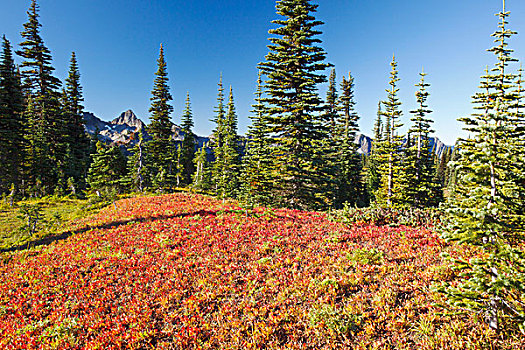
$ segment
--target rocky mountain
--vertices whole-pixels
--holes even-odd
[[[371,151],[372,146],[373,142],[373,139],[363,134],[358,134],[355,141],[359,146],[358,152],[364,154],[368,155]],[[439,138],[435,137],[430,137],[430,148],[434,150],[434,153],[440,156],[444,153],[443,152],[451,147],[444,144]]]
[[[139,133],[142,133],[145,139],[149,138],[145,124],[141,119],[136,116],[132,110],[127,110],[110,122],[104,121],[97,117],[92,113],[84,112],[85,127],[87,132],[93,135],[98,131],[100,140],[110,144],[115,144],[129,149],[135,145],[139,139]],[[363,154],[369,154],[371,150],[373,139],[363,134],[358,134],[355,141],[359,146],[359,152]],[[443,151],[450,147],[446,145],[436,137],[432,137],[430,143],[436,154],[441,155]],[[173,139],[177,141],[182,141],[184,137],[181,127],[177,125],[173,125],[172,129],[173,135]],[[209,143],[210,137],[196,136],[197,146],[201,148],[203,144]],[[211,153],[210,148],[207,153]]]
[[[128,148],[132,147],[138,142],[140,133],[142,133],[145,139],[149,138],[145,123],[139,118],[135,114],[132,110],[127,110],[111,121],[103,121],[92,113],[86,112],[84,114],[85,128],[88,133],[92,135],[98,131],[100,140],[109,144],[114,144]],[[175,139],[178,139],[182,133],[180,127],[175,125],[173,129]]]

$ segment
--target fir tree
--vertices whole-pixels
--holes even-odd
[[[89,169],[87,180],[92,194],[96,194],[106,196],[121,192],[123,188],[122,180],[126,173],[126,160],[118,146],[107,147],[100,140],[97,144],[97,151],[93,156],[93,160]]]
[[[181,123],[183,134],[184,132],[184,138],[182,142],[181,157],[181,161],[183,168],[182,178],[185,185],[190,185],[192,182],[192,178],[195,171],[194,159],[195,155],[195,136],[192,131],[193,126],[194,126],[192,113],[191,109],[189,92],[187,93],[186,104],[185,109],[182,118],[182,123]]]
[[[28,173],[30,185],[41,189],[48,193],[56,186],[58,179],[57,170],[62,168],[66,154],[66,146],[64,138],[63,121],[61,111],[59,90],[61,83],[53,74],[54,69],[51,64],[51,53],[44,43],[40,35],[39,9],[36,0],[32,0],[28,13],[28,22],[24,24],[24,30],[21,34],[24,40],[20,45],[21,49],[16,53],[22,57],[21,68],[21,74],[23,78],[23,86],[27,101],[31,100],[31,107],[28,102],[25,117],[27,121]]]
[[[385,91],[388,93],[387,100],[382,102],[385,109],[382,114],[385,119],[385,124],[383,134],[383,139],[379,146],[377,151],[381,160],[380,172],[381,176],[381,183],[376,195],[376,201],[379,206],[391,207],[398,206],[405,204],[402,198],[404,187],[402,181],[404,177],[402,163],[401,149],[402,147],[402,137],[398,135],[398,130],[402,125],[399,121],[402,112],[400,108],[401,103],[397,95],[399,91],[397,85],[398,79],[397,63],[394,56],[391,65],[392,68],[389,82],[390,88]]]
[[[273,191],[273,177],[271,159],[269,155],[271,142],[266,126],[264,122],[265,107],[262,101],[263,90],[261,74],[259,71],[258,77],[255,101],[250,118],[252,122],[247,133],[247,140],[246,153],[243,158],[242,177],[242,199],[249,204],[269,205],[272,201],[272,195],[276,195]]]
[[[471,138],[459,141],[459,159],[453,162],[457,183],[445,206],[447,215],[443,235],[447,241],[455,241],[477,247],[481,252],[481,258],[466,261],[455,260],[460,281],[453,285],[445,285],[442,289],[446,294],[449,305],[454,309],[483,312],[490,327],[499,331],[506,325],[518,324],[523,333],[525,326],[525,285],[525,253],[523,249],[525,226],[525,130],[525,117],[522,111],[523,96],[521,92],[519,76],[509,71],[509,64],[516,60],[510,56],[513,50],[509,49],[507,41],[515,32],[507,29],[507,18],[510,13],[506,11],[504,2],[502,11],[496,15],[500,18],[498,30],[493,34],[495,45],[490,51],[498,58],[495,66],[482,77],[479,91],[472,97],[476,112],[459,120],[465,124],[464,129],[471,134]]]
[[[211,121],[215,123],[215,127],[213,131],[213,150],[214,160],[212,168],[212,180],[216,192],[218,192],[219,183],[222,177],[222,163],[216,160],[225,158],[222,154],[226,128],[225,124],[226,114],[224,102],[224,89],[222,81],[222,75],[221,73],[218,85],[217,107],[215,109],[216,116]]]
[[[358,123],[359,117],[355,110],[354,89],[354,79],[349,72],[347,80],[344,76],[341,85],[341,95],[339,103],[341,114],[336,114],[335,128],[336,134],[334,139],[338,163],[337,170],[337,178],[338,188],[336,200],[336,205],[340,208],[344,202],[346,204],[364,206],[363,189],[363,183],[361,178],[362,168],[362,162],[361,157],[358,152],[358,144],[355,142],[359,128]]]
[[[410,111],[414,116],[410,120],[414,123],[409,130],[405,148],[405,179],[406,187],[403,193],[406,203],[416,207],[428,207],[435,203],[436,198],[442,198],[441,191],[441,187],[434,180],[436,169],[434,162],[433,150],[430,145],[430,133],[432,133],[431,124],[434,122],[427,116],[432,112],[426,103],[429,95],[427,88],[431,85],[425,82],[426,73],[422,72],[420,82],[416,85],[419,89],[416,93],[416,97],[418,105],[418,109]]]
[[[326,187],[330,177],[323,171],[325,166],[324,158],[325,154],[324,143],[328,136],[325,108],[317,93],[317,85],[326,81],[326,77],[322,72],[331,65],[324,63],[326,53],[318,44],[322,41],[317,37],[322,33],[315,28],[323,23],[315,19],[314,14],[318,6],[312,4],[307,0],[281,0],[276,3],[277,14],[284,18],[272,21],[279,27],[268,32],[277,36],[269,39],[271,43],[266,61],[259,64],[260,69],[266,76],[265,87],[266,97],[262,100],[268,107],[264,117],[264,123],[273,137],[271,157],[280,181],[276,184],[278,192],[283,195],[283,205],[298,208],[319,207],[327,205],[327,199],[322,192]]]
[[[74,186],[81,188],[85,187],[85,179],[89,163],[89,154],[90,142],[84,128],[83,111],[82,101],[84,100],[82,94],[82,88],[80,84],[80,75],[75,52],[73,52],[71,56],[69,73],[66,81],[63,99],[63,111],[64,115],[67,146],[70,160],[66,165],[66,169],[65,173],[67,178],[73,178]]]
[[[195,167],[196,171],[193,175],[193,188],[200,191],[207,191],[211,189],[211,174],[209,164],[207,159],[207,155],[206,150],[207,145],[203,144],[199,149],[194,160]]]
[[[232,197],[236,196],[239,184],[240,168],[240,154],[238,145],[237,124],[237,116],[236,114],[232,88],[230,86],[229,98],[227,108],[227,112],[224,118],[222,145],[218,149],[215,161],[215,172],[217,195],[221,198]]]
[[[170,157],[174,152],[174,146],[171,141],[172,135],[172,123],[169,117],[174,108],[168,103],[173,99],[169,91],[168,80],[167,67],[165,59],[163,46],[161,44],[160,49],[159,57],[157,61],[158,68],[155,74],[154,87],[152,91],[151,104],[149,111],[151,114],[151,122],[147,129],[151,139],[147,144],[147,151],[149,159],[149,169],[151,172],[150,177],[158,180],[155,182],[162,186],[158,179],[168,179],[170,172]]]
[[[15,185],[15,191],[19,186],[21,169],[23,158],[24,127],[22,117],[22,113],[24,109],[24,103],[20,79],[17,73],[12,53],[11,43],[3,36],[2,51],[0,58],[0,164],[0,193],[5,193],[10,190],[11,185]]]

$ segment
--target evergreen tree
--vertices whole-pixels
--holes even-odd
[[[523,100],[518,76],[510,72],[508,65],[516,60],[510,56],[513,50],[509,49],[507,40],[517,32],[507,29],[507,18],[510,13],[506,11],[504,2],[502,11],[496,15],[500,18],[498,30],[493,34],[495,45],[490,51],[498,58],[495,66],[482,77],[479,91],[472,97],[476,112],[469,117],[461,118],[465,130],[471,134],[471,138],[459,141],[459,159],[453,163],[457,183],[445,206],[447,213],[443,236],[448,241],[455,241],[477,247],[481,252],[480,259],[455,260],[460,280],[453,285],[446,285],[442,290],[446,293],[449,305],[455,309],[483,312],[490,327],[499,331],[506,325],[518,324],[523,333],[525,326],[525,285],[525,253],[523,249],[525,226],[525,117],[522,112]]]
[[[403,183],[404,176],[403,172],[401,151],[402,147],[402,137],[398,135],[398,130],[402,125],[399,121],[402,112],[400,108],[401,103],[397,95],[399,90],[397,86],[398,79],[397,63],[394,56],[391,65],[392,68],[389,82],[390,88],[385,91],[388,93],[387,100],[382,102],[385,109],[382,114],[385,119],[384,133],[382,142],[379,145],[378,150],[381,166],[380,164],[381,183],[376,195],[376,201],[379,206],[390,207],[399,206],[405,204],[402,198],[405,187]]]
[[[31,100],[31,106],[28,101],[25,116],[27,123],[27,136],[28,174],[30,186],[43,190],[44,194],[49,193],[56,186],[58,179],[57,170],[62,168],[66,154],[65,138],[61,110],[59,89],[62,83],[53,74],[54,69],[51,64],[51,53],[44,43],[40,35],[39,10],[36,0],[32,0],[28,13],[28,22],[24,24],[24,30],[21,34],[24,40],[20,45],[21,49],[16,53],[22,57],[21,68],[21,74],[23,78],[23,86],[27,101]]]
[[[220,198],[232,197],[236,196],[239,184],[240,168],[240,156],[237,131],[237,118],[234,101],[232,88],[230,86],[229,99],[227,107],[227,112],[224,118],[222,146],[218,148],[215,161],[215,167],[216,171],[215,176],[216,180],[217,194]]]
[[[119,147],[115,146],[109,147],[99,141],[97,144],[97,151],[93,156],[93,160],[89,169],[87,180],[92,194],[97,194],[100,196],[106,196],[121,192],[123,188],[122,179],[126,174],[126,160]]]
[[[268,32],[277,36],[269,39],[271,43],[266,61],[259,64],[259,68],[266,76],[265,87],[266,97],[262,100],[268,107],[264,117],[264,123],[273,137],[272,142],[271,162],[276,168],[280,181],[276,183],[277,190],[283,197],[283,202],[279,204],[297,208],[320,207],[326,206],[328,201],[323,192],[330,179],[324,170],[325,164],[324,160],[325,152],[324,143],[328,136],[325,108],[317,93],[317,84],[325,82],[327,77],[322,72],[331,65],[324,63],[326,54],[318,44],[322,41],[317,37],[322,33],[315,28],[323,23],[315,19],[314,14],[318,6],[312,4],[307,0],[281,0],[276,3],[277,14],[284,18],[272,21],[279,27]]]
[[[244,201],[250,204],[269,205],[272,201],[272,195],[276,195],[273,191],[273,183],[272,179],[274,175],[272,172],[273,167],[271,163],[270,150],[271,141],[264,121],[265,107],[262,101],[263,90],[261,74],[259,71],[257,83],[257,88],[255,94],[255,100],[250,118],[252,122],[248,129],[246,153],[243,158],[242,179],[242,196]]]
[[[427,116],[432,112],[426,103],[429,95],[427,88],[431,85],[425,82],[426,73],[422,72],[420,82],[416,85],[419,89],[416,93],[416,97],[418,105],[418,109],[410,111],[414,116],[410,120],[414,123],[409,130],[405,148],[405,179],[406,187],[403,193],[406,203],[419,208],[426,207],[436,204],[436,198],[442,198],[441,187],[435,181],[434,177],[436,170],[434,163],[433,149],[431,149],[429,136],[433,131],[431,128],[432,120]]]
[[[168,80],[167,67],[165,59],[163,46],[161,44],[160,49],[159,57],[157,61],[158,68],[155,74],[154,87],[152,91],[151,104],[149,111],[151,114],[151,122],[147,129],[151,139],[147,144],[147,151],[149,159],[150,178],[157,179],[155,183],[162,187],[165,185],[160,182],[169,179],[171,174],[170,163],[170,159],[175,152],[174,145],[171,141],[172,137],[172,123],[170,119],[170,115],[173,111],[173,107],[168,103],[173,99],[169,91]]]
[[[66,169],[65,174],[67,178],[72,178],[75,187],[84,188],[87,171],[89,164],[89,154],[90,142],[84,128],[83,111],[82,101],[83,103],[82,89],[80,82],[80,75],[75,52],[73,52],[71,56],[69,73],[66,81],[63,99],[63,111],[65,122],[65,128],[68,153],[70,159],[66,164]]]
[[[344,76],[341,85],[341,95],[339,103],[342,114],[336,114],[335,128],[336,134],[334,139],[338,163],[337,170],[337,178],[338,188],[336,200],[336,205],[340,208],[344,202],[346,204],[364,206],[364,196],[363,184],[361,176],[362,170],[362,162],[361,157],[358,152],[359,145],[355,142],[359,128],[358,123],[359,117],[355,110],[354,89],[354,79],[349,72],[347,80]]]
[[[217,107],[215,109],[216,116],[211,121],[215,123],[215,127],[213,131],[213,149],[214,161],[212,167],[212,180],[214,189],[218,194],[219,184],[222,180],[222,163],[217,161],[217,160],[225,158],[222,154],[226,128],[225,124],[226,114],[224,102],[224,91],[222,79],[222,75],[221,73],[218,85]]]
[[[24,109],[24,101],[21,86],[20,78],[17,73],[12,53],[11,43],[3,36],[2,51],[0,58],[0,165],[0,193],[5,193],[11,189],[11,185],[15,185],[15,191],[19,186],[21,169],[23,158],[24,127],[22,117],[22,113]]]
[[[192,113],[191,109],[189,92],[187,93],[186,104],[185,109],[182,118],[182,123],[181,123],[183,134],[184,132],[184,138],[182,142],[181,157],[181,161],[183,169],[182,177],[184,184],[189,185],[192,183],[192,178],[195,171],[194,159],[195,155],[195,136],[192,131],[193,126],[194,126]]]
[[[195,167],[196,171],[193,175],[193,188],[200,191],[207,191],[211,189],[211,173],[207,157],[206,149],[207,145],[203,144],[199,149],[194,160]]]
[[[376,202],[376,195],[380,185],[380,180],[381,156],[380,152],[382,148],[383,136],[383,129],[382,114],[381,101],[378,105],[378,109],[373,131],[374,137],[371,147],[370,153],[366,159],[365,169],[366,183],[368,202]]]

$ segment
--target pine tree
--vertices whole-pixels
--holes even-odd
[[[497,56],[497,63],[481,77],[480,91],[472,97],[476,112],[469,117],[460,118],[472,138],[459,141],[459,159],[453,162],[457,185],[449,197],[445,207],[447,213],[443,236],[448,241],[454,241],[476,247],[480,250],[480,258],[466,261],[454,259],[460,280],[454,285],[445,285],[442,289],[446,294],[449,305],[455,309],[483,312],[490,327],[498,331],[507,325],[517,324],[523,333],[525,329],[525,285],[525,252],[523,247],[525,227],[525,117],[523,113],[523,96],[521,92],[519,76],[510,72],[509,64],[516,61],[511,55],[507,40],[517,32],[507,29],[507,18],[510,13],[505,10],[505,1],[502,10],[498,15],[500,19],[498,30],[493,34],[495,46],[489,50]]]
[[[226,113],[224,103],[224,89],[222,79],[222,75],[221,73],[218,85],[217,107],[215,109],[216,116],[211,121],[215,123],[215,127],[213,131],[213,151],[214,161],[212,167],[212,183],[216,193],[218,191],[222,176],[222,163],[217,161],[219,159],[223,159],[224,157],[222,153],[225,135],[225,115]]]
[[[90,142],[84,128],[83,111],[82,101],[84,100],[82,94],[82,88],[80,84],[80,75],[75,52],[71,54],[69,73],[66,81],[63,99],[63,111],[65,122],[64,128],[66,133],[67,150],[70,155],[70,160],[66,164],[66,169],[65,174],[67,178],[72,178],[74,186],[80,188],[85,188],[85,179],[89,163],[89,152]]]
[[[207,145],[203,144],[199,149],[194,160],[195,167],[196,171],[193,175],[193,188],[200,191],[207,191],[211,189],[211,173],[207,157],[206,149]]]
[[[434,162],[433,150],[430,145],[430,133],[432,133],[431,124],[434,122],[427,116],[432,112],[426,103],[429,93],[427,89],[431,85],[425,82],[426,73],[422,72],[420,82],[416,85],[419,89],[416,93],[416,97],[418,105],[418,109],[410,111],[414,116],[410,120],[414,123],[409,130],[407,140],[405,147],[405,179],[406,187],[403,193],[406,203],[419,208],[428,207],[435,203],[436,198],[442,198],[441,190],[441,186],[436,182],[434,177],[436,170]]]
[[[191,109],[189,92],[187,93],[186,104],[185,109],[182,118],[182,123],[181,123],[183,134],[184,132],[184,138],[182,142],[181,157],[181,161],[183,168],[182,178],[184,184],[189,185],[192,183],[192,178],[195,171],[194,159],[195,155],[195,136],[192,131],[193,126],[194,126],[192,113]]]
[[[266,61],[259,64],[260,69],[266,76],[265,87],[266,97],[262,100],[268,107],[264,117],[264,123],[272,137],[272,162],[276,168],[280,181],[276,183],[277,189],[283,197],[283,202],[279,204],[297,208],[323,207],[327,205],[327,199],[323,193],[329,178],[324,171],[325,149],[322,145],[328,136],[324,106],[317,93],[317,84],[326,82],[326,77],[322,72],[331,65],[324,62],[326,54],[318,44],[322,41],[317,37],[322,33],[315,28],[323,23],[312,16],[318,6],[312,4],[307,0],[281,0],[276,3],[277,14],[284,18],[272,21],[279,27],[268,32],[277,36],[269,39],[271,43]]]
[[[344,202],[346,204],[364,206],[364,197],[363,182],[361,177],[362,169],[362,159],[358,152],[358,144],[355,142],[359,128],[358,124],[359,116],[355,111],[354,88],[354,79],[350,72],[347,78],[343,77],[341,85],[341,95],[339,103],[342,114],[336,114],[335,128],[336,134],[334,139],[338,163],[337,170],[337,178],[338,188],[336,200],[336,205],[340,208]]]
[[[246,153],[243,158],[242,167],[242,179],[241,184],[242,199],[249,204],[268,205],[272,202],[272,196],[276,195],[273,191],[273,167],[271,163],[270,150],[271,141],[264,121],[265,107],[262,101],[263,90],[261,74],[259,71],[258,77],[255,101],[250,118],[252,122],[247,133],[247,140]]]
[[[150,177],[158,180],[154,182],[163,187],[164,184],[160,183],[159,179],[168,180],[170,173],[170,159],[169,155],[174,153],[174,146],[171,141],[172,135],[172,123],[170,119],[170,115],[173,111],[173,107],[168,103],[173,99],[169,91],[168,80],[167,67],[165,59],[163,46],[161,44],[160,49],[159,57],[157,61],[158,69],[155,74],[154,87],[152,91],[151,104],[149,111],[151,114],[151,122],[147,129],[151,139],[147,144],[148,162],[149,162]]]
[[[390,88],[385,91],[388,93],[387,100],[381,103],[386,108],[382,114],[385,119],[385,124],[383,134],[383,139],[378,148],[381,166],[380,165],[381,182],[380,187],[376,194],[376,201],[379,206],[390,207],[400,206],[405,204],[402,198],[404,187],[402,181],[404,177],[403,171],[401,150],[402,146],[402,137],[398,135],[398,130],[402,125],[399,121],[402,112],[400,108],[401,103],[398,98],[397,94],[399,90],[397,86],[398,79],[397,63],[394,56],[391,65],[392,68],[389,82]]]
[[[227,112],[224,118],[224,123],[222,127],[222,144],[218,149],[215,161],[215,174],[217,194],[220,198],[233,197],[237,195],[240,173],[240,158],[239,145],[237,131],[237,116],[236,114],[232,88],[230,86],[229,98],[227,108]]]
[[[28,13],[28,22],[24,24],[24,30],[21,34],[24,40],[20,45],[21,49],[16,53],[22,57],[21,68],[21,74],[23,78],[23,88],[26,95],[26,100],[31,100],[31,107],[28,102],[25,117],[27,123],[28,171],[29,183],[34,188],[38,187],[46,193],[51,193],[58,181],[57,170],[61,168],[66,155],[66,149],[64,140],[63,119],[61,114],[60,97],[58,90],[61,85],[60,80],[53,76],[54,69],[51,64],[51,53],[44,43],[40,35],[39,9],[36,0],[32,0]]]
[[[22,117],[22,113],[24,109],[24,102],[21,85],[20,78],[17,73],[12,53],[11,43],[3,36],[2,51],[0,58],[0,165],[0,193],[5,193],[10,190],[12,184],[15,186],[15,191],[19,188],[20,176],[23,158],[24,127]]]
[[[106,196],[121,192],[123,188],[122,180],[126,173],[126,160],[119,147],[115,146],[109,147],[99,141],[97,144],[97,151],[93,156],[93,160],[89,169],[87,179],[90,189],[91,195],[96,194]]]
[[[366,159],[365,170],[366,184],[367,196],[369,202],[376,202],[376,195],[380,185],[380,180],[381,156],[380,152],[382,148],[383,137],[382,106],[381,108],[381,101],[378,105],[378,109],[373,131],[374,137],[371,147],[370,153]]]

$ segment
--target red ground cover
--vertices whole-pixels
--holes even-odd
[[[37,250],[5,254],[0,259],[0,349],[72,348],[85,349],[194,349],[312,349],[331,348],[354,349],[382,349],[481,348],[495,339],[478,320],[438,316],[432,303],[440,297],[429,289],[432,283],[451,278],[452,273],[439,256],[441,251],[457,249],[445,245],[427,228],[359,226],[349,227],[329,221],[325,214],[288,210],[242,209],[234,203],[222,203],[204,196],[177,194],[164,196],[125,199],[105,209],[98,215],[71,226],[75,232],[71,237]]]

